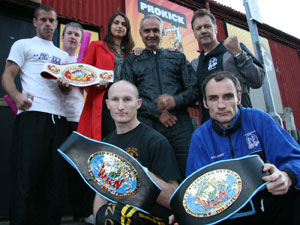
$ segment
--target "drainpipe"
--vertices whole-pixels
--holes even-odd
[[[205,0],[205,8],[208,10],[210,10],[209,0]]]
[[[243,0],[246,13],[247,21],[249,28],[255,53],[259,60],[265,68],[265,66],[263,56],[261,49],[261,46],[259,40],[258,32],[257,28],[256,23],[251,17],[251,14],[249,6],[248,0]],[[276,121],[282,126],[283,126],[282,120],[278,113],[276,112],[270,84],[268,76],[266,72],[264,81],[262,87],[263,92],[266,105],[267,113]]]

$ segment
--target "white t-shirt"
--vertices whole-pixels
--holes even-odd
[[[67,53],[54,46],[53,42],[45,40],[36,36],[29,39],[22,39],[15,42],[11,48],[7,61],[8,59],[16,63],[20,68],[20,76],[22,87],[22,91],[23,93],[27,92],[33,95],[34,99],[31,106],[27,111],[38,111],[63,116],[65,116],[64,95],[61,91],[58,86],[57,80],[50,80],[43,78],[40,74],[43,64],[49,62],[59,64],[64,64],[69,56]],[[21,113],[20,109],[18,113]]]
[[[79,121],[84,104],[83,89],[84,88],[75,87],[73,86],[71,91],[67,94],[65,96],[65,103],[66,117],[68,121],[75,122],[79,122]],[[73,63],[77,62],[77,57],[79,56],[69,56],[69,57],[66,63]]]

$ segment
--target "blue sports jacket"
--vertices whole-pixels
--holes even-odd
[[[210,119],[196,130],[193,134],[191,141],[186,171],[187,176],[202,167],[211,163],[221,160],[242,157],[251,154],[257,153],[265,160],[273,164],[280,170],[287,172],[296,188],[300,189],[300,146],[288,132],[284,130],[281,126],[266,113],[258,109],[244,108],[240,108],[236,117],[230,127],[224,129],[217,124],[214,120]]]

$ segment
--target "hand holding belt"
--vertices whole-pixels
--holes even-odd
[[[91,86],[99,83],[100,81],[105,80],[109,82],[113,82],[114,76],[114,72],[111,70],[103,70],[87,64],[81,63],[77,63],[71,64],[61,65],[50,63],[45,63],[42,69],[41,76],[47,79],[56,79],[62,77],[66,79],[69,83],[69,84],[74,86],[81,87]]]
[[[180,224],[214,224],[222,221],[230,217],[233,218],[254,214],[255,212],[252,206],[252,211],[237,213],[239,211],[247,204],[256,193],[265,187],[266,183],[263,182],[262,177],[270,173],[263,173],[263,169],[264,163],[257,154],[240,158],[218,161],[202,168],[192,174],[184,180],[174,193],[170,200],[171,208],[176,220]]]
[[[153,206],[160,192],[159,186],[153,181],[140,163],[129,154],[123,150],[113,145],[104,142],[100,142],[86,137],[76,132],[73,132],[58,150],[61,155],[76,169],[87,184],[96,192],[110,201],[115,202],[120,202],[131,205],[144,212],[148,213]]]

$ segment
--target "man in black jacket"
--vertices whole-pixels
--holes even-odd
[[[192,19],[192,26],[195,37],[203,50],[198,58],[193,60],[191,64],[196,72],[201,87],[206,77],[207,77],[214,72],[219,71],[226,71],[230,72],[237,77],[241,85],[242,91],[242,103],[243,107],[252,107],[252,105],[249,94],[250,88],[260,88],[263,82],[265,73],[263,68],[259,61],[254,57],[252,55],[248,49],[240,42],[236,36],[229,36],[226,40],[219,42],[216,37],[217,33],[216,19],[207,9],[198,9],[195,13]],[[201,105],[202,123],[209,119],[209,115],[208,110],[203,107],[202,101],[200,101]],[[202,99],[201,95],[200,99]]]
[[[128,55],[123,65],[121,73],[122,79],[128,80],[136,85],[143,101],[143,103],[138,113],[139,120],[149,125],[167,137],[175,152],[176,157],[182,177],[184,178],[186,161],[189,147],[190,140],[193,130],[191,121],[186,108],[197,101],[199,93],[196,76],[190,64],[188,63],[184,54],[180,52],[173,52],[160,48],[162,37],[162,20],[158,17],[154,15],[147,15],[142,20],[140,24],[140,34],[146,48],[140,56],[133,55]]]

